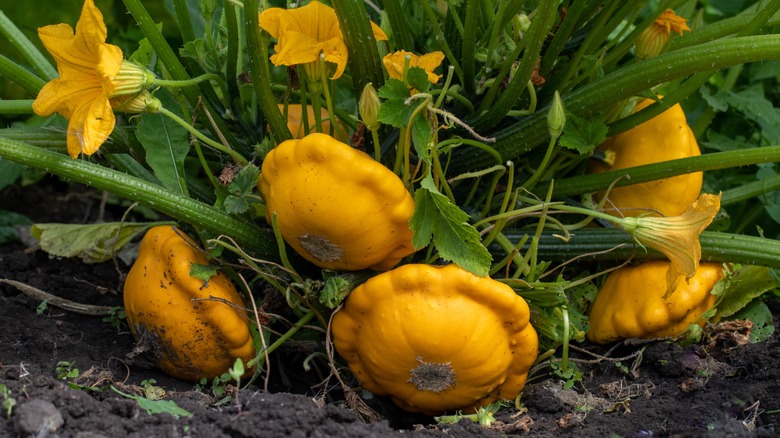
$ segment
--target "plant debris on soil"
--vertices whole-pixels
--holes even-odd
[[[304,371],[303,362],[310,352],[292,347],[275,352],[271,358],[271,377],[267,384],[261,379],[236,393],[234,386],[199,388],[127,359],[135,343],[124,321],[111,315],[87,315],[58,307],[55,299],[43,303],[19,288],[34,288],[76,303],[112,309],[122,306],[122,278],[130,268],[121,261],[87,265],[78,260],[50,258],[19,228],[21,240],[0,246],[0,436],[118,437],[131,436],[182,436],[235,437],[313,436],[360,437],[405,435],[414,436],[571,436],[674,437],[777,436],[780,432],[780,347],[776,331],[765,343],[749,344],[750,323],[730,322],[706,329],[703,343],[684,347],[665,341],[621,345],[609,350],[587,344],[577,346],[574,357],[583,377],[570,388],[554,375],[534,375],[521,396],[521,411],[514,406],[503,407],[496,415],[497,422],[486,428],[465,419],[454,424],[438,425],[432,417],[404,413],[387,400],[359,393],[382,420],[365,423],[363,415],[348,408],[341,388],[331,380],[322,385],[325,366]],[[0,208],[23,214],[34,222],[91,223],[101,220],[120,220],[127,207],[108,203],[100,192],[51,178],[29,187],[11,186],[0,192]],[[768,304],[775,315],[780,306],[771,300]]]

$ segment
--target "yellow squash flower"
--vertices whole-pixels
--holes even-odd
[[[443,53],[438,51],[418,56],[412,53],[401,50],[387,55],[383,59],[383,63],[390,77],[396,79],[403,80],[405,62],[407,55],[409,58],[408,67],[418,67],[424,69],[428,75],[428,80],[432,83],[436,83],[442,77],[432,72],[441,64],[445,57]]]
[[[669,293],[674,290],[680,277],[684,275],[687,280],[694,276],[698,268],[701,257],[700,235],[709,225],[720,209],[720,195],[702,194],[685,212],[678,216],[664,217],[652,217],[624,218],[622,224],[624,229],[630,232],[640,245],[648,246],[666,255],[672,263],[667,275],[667,284]]]
[[[38,33],[44,45],[56,61],[60,78],[53,79],[42,88],[33,104],[33,109],[37,115],[46,116],[58,112],[69,120],[67,139],[68,152],[74,159],[81,153],[92,155],[104,143],[114,128],[115,119],[110,98],[137,94],[144,90],[148,80],[145,69],[123,60],[123,54],[119,47],[105,43],[107,32],[101,13],[92,0],[85,0],[75,33],[69,24],[57,24],[39,28]]]
[[[671,32],[682,35],[684,31],[692,31],[687,25],[687,20],[675,14],[673,10],[667,9],[651,24],[640,34],[636,41],[636,52],[638,57],[642,59],[648,58],[659,55],[664,49],[669,41]]]
[[[315,68],[310,70],[317,70],[321,54],[324,55],[324,61],[335,64],[336,68],[331,79],[337,79],[342,76],[347,64],[348,52],[339,24],[337,16],[334,9],[317,1],[312,1],[306,5],[295,9],[269,8],[259,14],[259,26],[278,40],[274,48],[275,54],[270,57],[271,62],[277,66],[309,65]],[[376,40],[387,40],[387,36],[376,24],[370,23]],[[319,80],[319,76],[312,78],[312,71],[307,71],[310,80]]]

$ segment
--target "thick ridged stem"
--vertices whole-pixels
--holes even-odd
[[[638,259],[660,259],[666,256],[650,248],[645,250],[634,243],[631,235],[623,230],[615,229],[581,229],[573,233],[569,241],[565,242],[551,234],[542,234],[537,247],[537,256],[539,260],[555,261],[559,262],[582,256],[579,260],[625,260],[631,257]],[[702,261],[739,263],[780,268],[780,241],[758,237],[718,232],[704,231],[699,238],[702,249]],[[528,234],[504,229],[503,234],[515,244]],[[495,244],[489,250],[498,253],[502,250]],[[528,250],[529,242],[520,249],[520,254]]]
[[[763,35],[716,41],[668,53],[630,65],[586,85],[563,97],[564,104],[568,111],[584,117],[597,116],[616,102],[640,93],[656,85],[700,72],[716,70],[724,67],[746,63],[780,58],[780,35]],[[548,136],[546,128],[549,105],[530,116],[493,134],[497,141],[493,146],[505,160],[513,160],[546,142]],[[476,150],[465,148],[453,154],[451,174],[489,167],[494,159]]]
[[[85,161],[72,159],[68,156],[9,139],[0,137],[0,157],[33,167],[43,169],[58,176],[108,191],[120,197],[138,202],[173,218],[215,234],[226,234],[233,238],[246,251],[256,257],[274,261],[278,260],[277,248],[273,235],[267,230],[250,223],[243,222],[209,205],[176,194],[162,187],[118,171]]]
[[[245,33],[250,74],[257,99],[261,110],[264,114],[270,130],[277,142],[293,139],[287,126],[286,121],[279,110],[271,86],[270,73],[268,67],[268,60],[261,58],[263,44],[260,37],[260,32],[258,12],[258,0],[245,0],[244,5]]]
[[[367,83],[372,83],[378,90],[384,83],[384,77],[375,39],[365,6],[362,0],[333,0],[332,3],[337,15],[343,36],[348,49],[349,62],[351,69],[354,93],[358,97]]]
[[[579,176],[555,181],[554,196],[569,196],[599,191],[605,189],[617,179],[626,176],[631,178],[623,178],[614,185],[618,187],[656,180],[678,175],[701,171],[708,171],[762,163],[780,162],[780,146],[765,147],[714,153],[651,164],[613,171]]]

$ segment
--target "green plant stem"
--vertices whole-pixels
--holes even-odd
[[[572,86],[572,80],[581,67],[582,59],[591,52],[594,44],[603,44],[604,38],[598,38],[599,33],[606,29],[606,24],[608,20],[613,13],[619,6],[621,2],[611,2],[598,10],[597,16],[592,21],[592,29],[597,31],[587,33],[584,40],[579,47],[573,58],[567,65],[565,72],[562,76],[561,88],[556,87],[562,94],[568,94],[568,88]],[[564,85],[567,89],[563,89]]]
[[[44,80],[49,81],[57,77],[58,73],[49,61],[12,21],[0,10],[0,31],[8,40],[27,60]]]
[[[330,122],[329,135],[333,136],[337,129],[340,135],[343,135],[343,138],[348,138],[348,134],[346,133],[338,119],[338,118],[334,109],[334,105],[331,90],[332,82],[324,74],[321,79],[321,85],[326,104],[326,108],[328,112],[328,118]],[[325,62],[322,56],[320,62],[324,65]]]
[[[272,352],[283,344],[287,341],[296,333],[302,328],[315,316],[315,312],[310,310],[306,313],[286,332],[282,335],[264,351],[259,352],[259,355],[267,354]]]
[[[193,26],[188,7],[187,0],[173,0],[174,8],[176,13],[177,23],[179,27],[179,31],[181,32],[183,43],[194,41],[196,37],[195,35]]]
[[[20,66],[10,59],[1,54],[0,55],[0,76],[5,77],[19,85],[26,91],[36,96],[46,83],[45,81],[26,69]]]
[[[468,55],[462,57],[463,80],[464,88],[467,94],[473,94],[474,90],[475,66],[475,60],[474,56],[469,56],[475,52],[477,37],[476,35],[477,27],[478,3],[485,0],[466,0],[465,8],[464,29],[462,41],[461,53]]]
[[[547,169],[551,158],[552,158],[553,152],[556,148],[557,137],[551,138],[547,149],[542,161],[539,166],[534,172],[521,186],[530,192],[531,192],[536,184],[540,179],[542,175]]]
[[[320,133],[324,133],[322,124],[321,103],[321,96],[319,90],[315,89],[310,95],[311,98],[315,121],[315,130]],[[302,117],[304,117],[306,113],[305,108],[302,108]]]
[[[339,23],[348,51],[348,58],[351,68],[354,94],[358,97],[367,83],[372,83],[378,90],[384,83],[384,78],[382,65],[377,48],[377,44],[363,0],[332,0],[332,4],[338,17]]]
[[[0,100],[0,114],[33,114],[32,106],[33,100],[23,100]]]
[[[536,9],[536,15],[523,39],[527,41],[520,67],[510,81],[509,85],[494,104],[483,103],[479,108],[477,117],[472,121],[467,122],[477,131],[484,131],[497,125],[513,107],[522,94],[536,66],[545,40],[558,14],[558,0],[541,0]]]
[[[372,129],[374,130],[370,130],[374,147],[374,151],[375,159],[376,161],[381,163],[381,145],[379,139],[378,133],[378,129]]]
[[[194,78],[190,78],[185,80],[167,80],[156,78],[153,79],[153,84],[155,85],[167,87],[175,87],[180,88],[184,87],[193,86],[205,81],[211,80],[215,80],[221,83],[224,83],[224,80],[219,76],[215,74],[207,73],[198,76]]]
[[[269,128],[277,142],[293,139],[286,123],[279,110],[271,88],[271,80],[268,68],[268,58],[261,58],[265,45],[261,40],[258,14],[253,11],[259,11],[258,0],[244,0],[245,30],[249,69],[258,103],[267,121]]]
[[[414,41],[408,21],[409,17],[404,13],[399,0],[383,0],[384,10],[387,14],[391,29],[393,30],[393,39],[396,45],[396,50],[405,50],[410,52],[414,52]]]
[[[43,169],[58,176],[92,186],[98,189],[108,191],[118,196],[143,204],[175,219],[205,230],[214,234],[228,234],[246,251],[256,257],[272,261],[278,261],[278,255],[273,236],[268,230],[239,220],[209,205],[176,194],[160,186],[109,168],[82,160],[75,160],[65,155],[16,141],[0,137],[0,157],[33,167]]]
[[[699,171],[706,171],[737,167],[754,164],[780,161],[780,145],[759,148],[721,152],[685,158],[595,174],[583,175],[556,181],[554,191],[555,197],[568,196],[594,192],[605,189],[616,180],[629,175],[631,179],[623,178],[615,184],[615,188]]]
[[[224,19],[227,31],[227,46],[225,66],[225,76],[227,83],[227,93],[226,100],[228,101],[232,111],[237,114],[240,113],[240,105],[241,101],[239,88],[237,83],[239,67],[239,54],[241,50],[241,38],[238,20],[241,12],[235,4],[226,1],[224,7]]]
[[[184,120],[174,113],[162,107],[158,107],[158,111],[172,120],[184,128],[197,138],[207,145],[232,157],[240,165],[245,166],[249,164],[247,159],[237,152],[207,137]]]
[[[140,0],[122,0],[144,34],[160,60],[174,80],[183,81],[191,79],[184,67],[158,28],[156,23],[142,4]],[[229,144],[238,144],[223,117],[223,112],[217,111],[208,99],[202,99],[198,87],[185,87],[181,89],[190,105],[195,108],[200,102],[209,113],[216,117],[213,117],[215,128],[210,128],[224,136]],[[213,93],[213,89],[210,93],[204,92],[205,97]]]
[[[614,103],[629,97],[639,94],[650,87],[699,72],[715,70],[732,65],[780,58],[780,34],[736,38],[702,44],[698,46],[666,53],[657,57],[635,63],[588,84],[565,96],[563,100],[567,111],[586,117],[598,116]],[[494,147],[504,158],[513,160],[544,143],[547,137],[546,120],[549,104],[545,108],[511,126],[494,133],[496,140]],[[453,156],[452,169],[455,173],[489,166],[490,159],[483,154],[471,150]]]
[[[692,46],[721,38],[738,33],[750,27],[752,22],[759,16],[769,14],[771,9],[766,8],[754,14],[743,14],[717,21],[695,29],[691,32],[676,38],[670,44],[669,50],[675,50]],[[780,14],[773,13],[764,20],[764,25],[773,26],[780,24]]]
[[[578,260],[607,260],[624,261],[631,257],[638,259],[665,259],[665,256],[651,248],[642,249],[635,244],[631,235],[620,229],[612,228],[592,229],[588,228],[579,230],[571,235],[570,240],[566,242],[552,234],[545,234],[540,237],[537,247],[538,258],[561,263],[579,256]],[[698,238],[702,248],[702,261],[711,262],[727,262],[780,268],[780,241],[758,237],[710,231],[703,231]],[[513,246],[529,233],[504,229],[503,235]],[[504,254],[504,250],[498,245],[492,245],[489,249],[495,253]],[[524,244],[522,249],[527,249],[528,244]]]
[[[460,82],[465,84],[463,70],[457,57],[455,57],[449,46],[439,23],[439,20],[429,1],[423,0],[420,2],[427,17],[431,25],[436,42],[440,45],[441,49],[450,65],[454,67]]]
[[[6,138],[49,150],[62,153],[67,153],[67,142],[65,133],[52,130],[45,130],[38,128],[5,128],[0,130],[0,137]]]
[[[733,204],[767,194],[773,191],[780,190],[780,175],[776,175],[771,177],[753,182],[744,184],[726,191],[722,193],[721,205],[724,206]]]
[[[499,35],[502,33],[503,27],[506,23],[504,18],[509,1],[499,1],[498,10],[496,14],[495,20],[493,20],[491,28],[489,41],[486,54],[485,67],[490,68],[492,62],[493,54],[498,43]],[[510,16],[507,20],[512,18]]]

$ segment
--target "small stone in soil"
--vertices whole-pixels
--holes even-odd
[[[23,404],[16,409],[14,413],[14,423],[15,431],[21,436],[46,436],[50,433],[54,432],[65,423],[61,413],[51,402],[39,399],[33,399]]]

